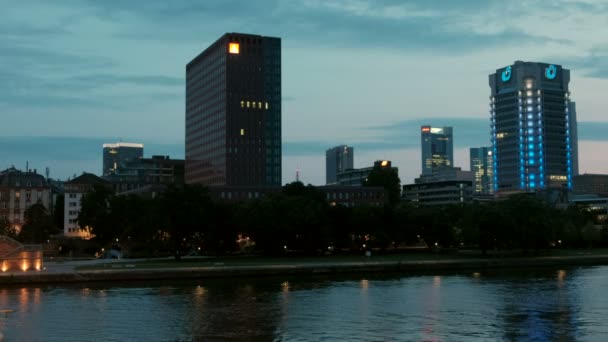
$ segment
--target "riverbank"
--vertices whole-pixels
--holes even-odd
[[[0,274],[0,285],[15,284],[64,283],[127,281],[186,279],[227,278],[248,277],[329,275],[336,274],[399,273],[458,272],[464,271],[477,272],[490,271],[504,269],[608,265],[608,254],[597,255],[568,255],[535,257],[483,258],[463,258],[444,256],[427,255],[427,258],[384,258],[380,257],[326,258],[309,259],[301,258],[267,259],[240,259],[246,261],[232,263],[214,262],[219,259],[203,259],[194,262],[176,263],[169,260],[124,260],[109,262],[105,260],[91,260],[52,262],[47,262],[43,270],[27,272],[7,272]]]

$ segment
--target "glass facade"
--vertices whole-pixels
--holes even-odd
[[[470,169],[473,173],[474,178],[473,181],[473,190],[475,194],[485,194],[483,195],[493,194],[494,190],[493,184],[493,166],[492,147],[480,147],[478,148],[470,148]]]
[[[344,145],[340,145],[327,150],[326,153],[326,184],[337,184],[337,174],[345,171],[354,168],[354,148]]]
[[[571,118],[569,113],[570,95],[568,88],[570,76],[569,71],[557,65],[518,61],[513,65],[499,70],[489,76],[491,90],[490,105],[493,181],[494,191],[506,191],[521,190],[530,191],[549,188],[572,188],[573,167],[572,140],[576,138],[571,135]]]
[[[120,142],[118,143],[103,144],[103,170],[102,174],[105,176],[114,174],[121,165],[126,162],[143,158],[143,151],[144,145],[136,143],[126,143]]]
[[[186,68],[186,145],[185,178],[186,183],[195,183],[207,185],[239,185],[256,186],[263,185],[274,186],[281,185],[281,162],[282,158],[281,143],[281,39],[236,33],[227,33],[190,62]]]
[[[453,166],[453,131],[452,127],[444,127],[440,128],[428,126],[421,126],[421,141],[422,175],[429,175],[433,173],[433,170],[440,168]]]

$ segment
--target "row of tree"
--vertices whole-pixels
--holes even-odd
[[[600,231],[594,230],[593,213],[574,206],[564,210],[551,208],[535,197],[527,194],[517,195],[501,201],[451,206],[414,206],[408,203],[380,206],[363,206],[349,207],[329,205],[323,194],[314,187],[295,182],[284,186],[280,193],[240,203],[213,202],[206,188],[198,186],[173,187],[153,199],[130,196],[115,196],[107,188],[99,187],[84,197],[79,218],[80,225],[90,227],[97,240],[103,244],[110,244],[117,240],[141,245],[156,246],[174,254],[177,259],[186,253],[200,250],[206,253],[229,253],[245,248],[251,248],[260,253],[275,255],[293,252],[313,254],[328,250],[355,251],[372,248],[391,249],[412,245],[448,248],[470,247],[478,248],[483,252],[496,249],[521,249],[525,251],[534,251],[556,245],[575,247],[587,246],[591,242],[604,241]]]

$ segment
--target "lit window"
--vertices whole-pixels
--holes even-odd
[[[239,43],[229,43],[229,53],[232,54],[239,54],[240,52],[240,47]]]
[[[269,109],[269,105],[268,102],[265,102],[265,109],[268,110]]]
[[[247,101],[246,104],[247,108],[250,108],[250,101]]]
[[[526,95],[528,96],[532,96],[532,91],[527,91]]]
[[[258,109],[262,109],[262,103],[260,102],[258,102]]]
[[[245,104],[245,103],[246,102],[242,101],[239,103],[241,104],[241,108],[244,108]]]
[[[242,127],[240,130],[240,135],[243,136],[245,135],[245,131]]]

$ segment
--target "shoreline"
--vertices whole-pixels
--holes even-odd
[[[275,265],[226,266],[205,266],[153,268],[137,268],[135,264],[121,263],[121,268],[93,270],[49,270],[22,272],[13,272],[0,274],[0,285],[54,284],[123,281],[166,280],[177,280],[223,278],[253,278],[277,276],[303,276],[340,275],[363,273],[416,273],[458,271],[482,271],[508,269],[608,265],[608,255],[582,255],[580,256],[560,256],[526,257],[494,259],[458,259],[403,261],[374,261],[372,256],[369,260],[356,262],[299,263]]]

